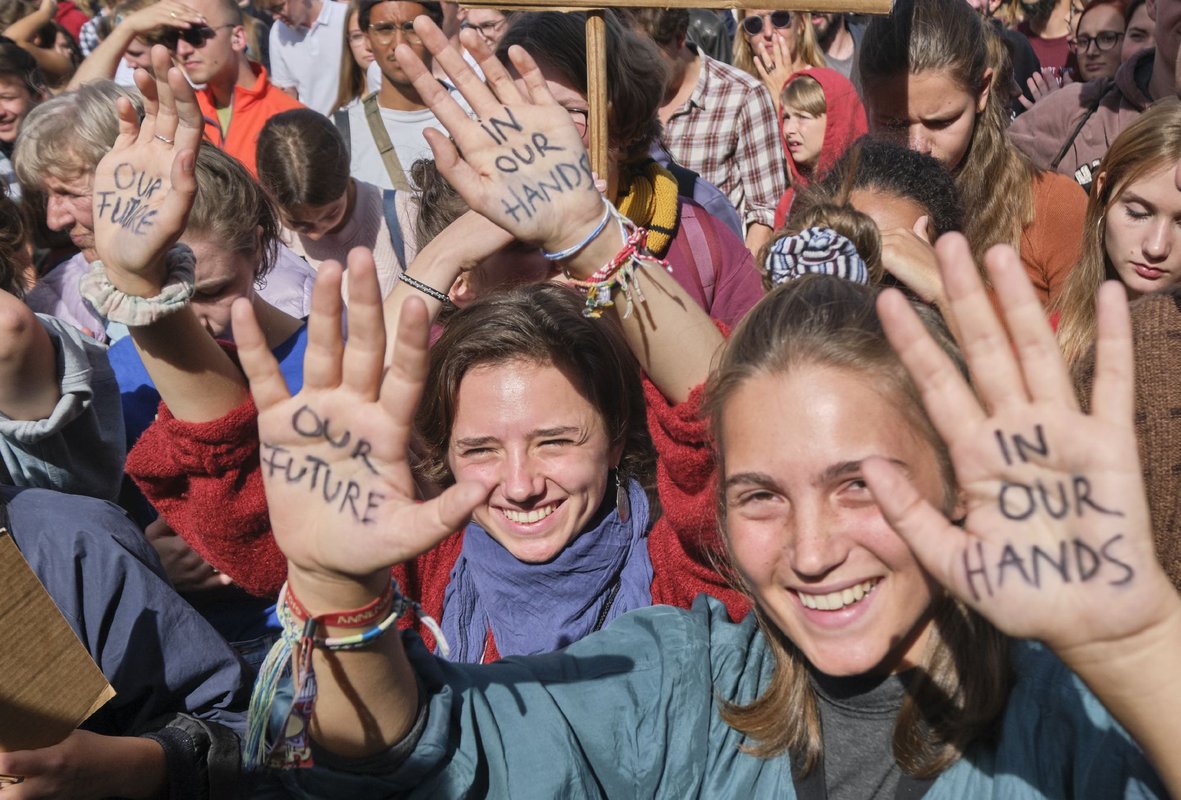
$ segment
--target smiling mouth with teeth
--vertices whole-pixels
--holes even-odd
[[[518,524],[530,524],[535,523],[551,515],[558,508],[559,502],[528,511],[521,511],[505,508],[499,509],[509,521]]]
[[[809,594],[796,590],[797,595],[803,605],[807,608],[815,610],[834,611],[843,609],[860,601],[875,589],[880,579],[872,579],[840,591],[821,595]]]

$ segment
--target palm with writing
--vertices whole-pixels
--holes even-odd
[[[509,55],[522,80],[522,89],[494,55],[481,61],[486,83],[477,76],[430,18],[419,16],[414,24],[418,35],[479,118],[473,121],[410,48],[400,44],[395,55],[424,101],[451,134],[451,139],[432,129],[426,133],[440,171],[454,185],[471,208],[489,218],[519,240],[557,251],[581,239],[603,215],[603,199],[596,185],[582,140],[568,113],[554,100],[536,63],[521,47],[512,47]],[[464,43],[479,51],[474,33],[468,33]]]
[[[428,356],[426,307],[416,297],[408,300],[401,311],[390,369],[385,370],[385,334],[380,293],[371,254],[355,250],[349,261],[349,339],[346,347],[341,336],[341,267],[331,261],[321,267],[314,289],[302,390],[292,398],[248,301],[238,301],[233,310],[235,338],[258,410],[263,475],[274,536],[289,561],[290,574],[300,573],[302,599],[308,582],[361,582],[378,591],[391,566],[415,557],[461,526],[488,491],[477,483],[458,483],[430,501],[418,503],[407,456],[415,410],[422,391]]]
[[[96,167],[93,186],[94,225],[96,248],[114,286],[132,295],[155,296],[166,279],[164,256],[182,233],[196,193],[194,170],[197,149],[201,142],[203,121],[192,89],[178,69],[171,67],[171,57],[166,47],[154,46],[151,55],[155,78],[143,70],[136,70],[136,83],[143,96],[144,116],[141,123],[132,104],[125,97],[117,100],[120,134],[112,148]]]
[[[884,293],[878,306],[888,337],[918,385],[933,423],[948,445],[968,515],[960,528],[920,497],[896,467],[876,459],[866,472],[882,511],[930,573],[956,595],[1012,636],[1043,640],[1062,655],[1116,646],[1163,625],[1174,611],[1176,597],[1154,555],[1132,421],[1132,351],[1126,299],[1118,286],[1106,286],[1101,294],[1093,414],[1082,414],[1046,316],[1012,248],[993,248],[986,263],[1004,314],[1004,326],[998,319],[962,236],[945,236],[936,247],[950,308],[974,382],[976,395],[897,291]]]

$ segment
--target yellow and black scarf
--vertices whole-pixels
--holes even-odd
[[[626,190],[617,204],[617,209],[637,225],[648,230],[647,244],[650,252],[658,258],[664,258],[677,231],[679,209],[677,180],[672,173],[651,159],[632,174]]]

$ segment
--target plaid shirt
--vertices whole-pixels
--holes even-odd
[[[738,69],[700,54],[701,66],[697,84],[689,100],[675,111],[664,127],[663,143],[678,163],[696,172],[719,188],[736,208],[742,210],[747,224],[758,223],[773,227],[775,208],[787,187],[787,167],[773,100],[767,88],[758,80]]]

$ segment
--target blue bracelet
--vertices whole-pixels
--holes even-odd
[[[603,232],[612,215],[613,208],[604,195],[603,200],[605,208],[603,217],[593,231],[582,241],[572,246],[557,252],[543,252],[543,256],[550,261],[561,261],[572,257],[582,250]]]

